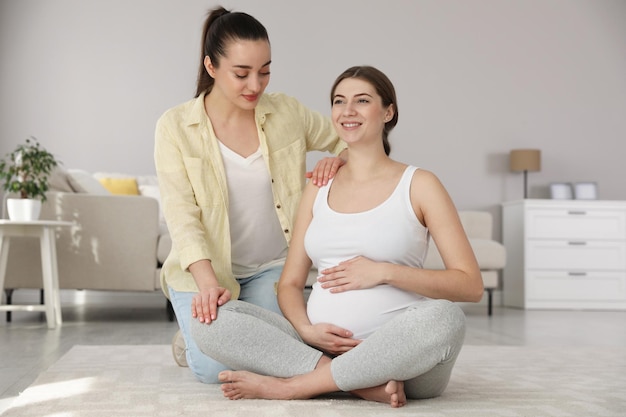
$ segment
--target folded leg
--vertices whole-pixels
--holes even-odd
[[[344,391],[352,391],[358,389],[377,386],[392,380],[405,381],[405,391],[408,398],[427,398],[440,395],[447,385],[453,366],[462,346],[465,332],[465,318],[461,309],[454,303],[444,300],[430,300],[417,303],[385,324],[354,349],[333,359],[331,366],[333,377],[338,387]]]
[[[191,334],[202,352],[234,370],[245,370],[264,375],[270,375],[278,377],[289,377],[313,371],[323,353],[304,343],[288,320],[277,314],[252,304],[236,300],[233,300],[218,308],[218,318],[208,325],[193,319],[191,325]]]

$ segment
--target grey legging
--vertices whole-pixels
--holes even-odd
[[[356,347],[332,360],[331,371],[336,384],[343,392],[380,385],[392,380],[404,381],[407,397],[414,399],[430,398],[440,395],[446,388],[455,362],[463,343],[465,328],[465,317],[461,309],[454,303],[444,300],[428,300],[417,303],[385,324]],[[281,316],[252,304],[233,300],[218,309],[218,319],[208,326],[192,319],[191,333],[202,352],[234,370],[244,370],[277,377],[289,377],[309,372],[315,368],[323,353],[304,343],[288,320]]]

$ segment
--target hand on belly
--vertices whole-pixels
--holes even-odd
[[[373,288],[334,293],[322,288],[319,283],[314,283],[307,305],[307,314],[312,324],[323,323],[330,323],[344,328],[353,332],[355,339],[364,339],[377,329],[396,315],[401,313],[409,306],[422,299],[424,297],[387,285],[380,285]]]

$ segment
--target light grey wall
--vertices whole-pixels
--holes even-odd
[[[220,3],[255,16],[267,26],[273,47],[272,80],[268,90],[286,92],[327,115],[329,111],[328,91],[335,77],[348,66],[370,63],[388,74],[398,90],[400,121],[391,138],[394,158],[435,171],[447,187],[459,209],[489,209],[500,219],[500,202],[522,198],[522,174],[508,172],[508,150],[515,148],[541,148],[543,160],[542,172],[529,173],[530,197],[547,197],[549,182],[597,180],[601,199],[626,199],[626,2],[622,0],[428,0],[387,1],[361,0],[271,1],[245,0]],[[26,137],[33,134],[68,167],[139,174],[153,173],[153,132],[156,119],[167,108],[193,97],[199,55],[201,26],[207,10],[218,2],[194,0],[119,0],[97,1],[69,0],[0,0],[0,152],[3,156]]]

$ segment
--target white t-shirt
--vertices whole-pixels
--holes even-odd
[[[332,185],[332,181],[320,188],[313,206],[313,217],[305,236],[305,248],[314,265],[320,270],[331,267],[357,256],[363,256],[373,260],[422,268],[427,253],[429,233],[416,217],[410,201],[410,186],[415,167],[408,166],[391,196],[377,207],[360,213],[338,213],[328,206],[328,193]],[[369,289],[349,291],[335,294],[315,283],[307,303],[307,314],[312,323],[331,323],[353,331],[355,339],[364,339],[384,323],[425,297],[387,285],[380,285]]]
[[[279,265],[284,263],[287,251],[287,243],[274,207],[274,201],[271,186],[271,179],[260,149],[246,158],[238,154],[219,142],[220,148],[223,158],[229,193],[229,217],[231,240],[232,261],[233,275],[238,278],[244,278],[275,265]]]

